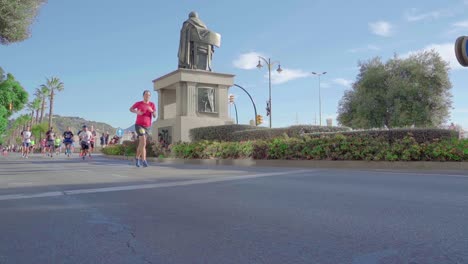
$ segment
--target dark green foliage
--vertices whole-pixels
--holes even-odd
[[[410,135],[390,141],[382,137],[370,137],[362,136],[350,137],[339,134],[317,137],[288,138],[288,137],[264,140],[241,142],[216,142],[202,141],[191,143],[179,143],[174,145],[172,149],[172,155],[177,158],[191,159],[232,158],[273,159],[292,160],[356,160],[379,161],[468,161],[468,140],[449,139],[428,141],[423,143],[418,143],[415,138]]]
[[[32,134],[36,140],[36,142],[38,142],[43,138],[45,137],[45,133],[47,132],[49,128],[47,123],[43,122],[32,126],[31,130]]]
[[[4,134],[8,122],[8,118],[14,113],[19,111],[23,109],[25,105],[28,101],[28,94],[18,81],[17,82],[12,74],[7,74],[6,79],[0,82],[0,135]],[[13,108],[10,111],[10,102]]]
[[[192,141],[210,140],[211,141],[242,141],[255,140],[268,139],[285,136],[293,137],[297,137],[305,133],[318,132],[326,132],[347,131],[351,129],[344,127],[326,127],[302,125],[288,127],[286,128],[273,128],[271,129],[263,127],[259,127],[244,125],[224,125],[222,126],[216,126],[196,128],[190,130],[190,134]]]
[[[400,128],[402,129],[380,130],[374,130],[352,131],[345,132],[323,133],[312,133],[306,134],[311,137],[316,137],[331,136],[335,134],[341,134],[347,137],[372,138],[379,138],[388,141],[390,144],[396,140],[400,140],[408,136],[413,137],[418,143],[431,142],[437,140],[448,140],[459,137],[459,132],[454,130],[442,129],[433,129],[411,128]]]
[[[448,75],[449,69],[448,65],[435,50],[414,54],[405,59],[395,57],[384,63],[378,58],[374,58],[369,61],[360,63],[360,72],[351,91],[346,91],[340,102],[338,112],[338,120],[340,124],[354,128],[381,128],[385,126],[389,128],[400,127],[408,127],[414,125],[418,127],[436,127],[446,122],[449,117],[449,112],[452,103],[450,90],[452,86]]]
[[[350,129],[346,127],[336,127],[314,126],[302,125],[300,126],[293,126],[285,128],[278,128],[266,129],[268,128],[261,129],[257,129],[241,131],[233,132],[231,137],[231,141],[236,141],[259,140],[265,140],[270,139],[287,136],[288,137],[299,137],[305,133],[322,132],[328,132],[349,131]]]
[[[192,141],[210,140],[225,141],[231,141],[232,132],[239,131],[255,129],[263,129],[254,126],[246,125],[239,125],[233,124],[235,125],[228,125],[214,126],[195,128],[190,130],[190,137]]]
[[[138,141],[125,141],[121,144],[109,145],[104,148],[101,149],[102,152],[107,155],[122,155],[132,157],[130,156],[135,156],[138,144]],[[148,157],[155,157],[155,152],[153,151],[155,143],[155,142],[150,141],[152,142],[147,142],[146,147],[147,158]]]
[[[8,44],[25,40],[30,36],[29,27],[34,20],[38,12],[39,7],[47,1],[44,0],[0,0],[0,44]]]

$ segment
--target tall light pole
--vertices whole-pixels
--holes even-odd
[[[316,73],[317,72],[313,72],[311,73],[318,76],[319,90],[319,125],[321,126],[322,117],[321,110],[321,94],[320,83],[320,79],[321,75],[324,75],[328,72]]]
[[[268,66],[269,80],[269,99],[267,102],[267,114],[269,117],[269,123],[270,129],[272,126],[272,113],[271,94],[271,71],[272,67],[276,64],[278,64],[277,72],[280,73],[282,72],[281,65],[279,61],[277,61],[271,62],[271,59],[270,58],[266,59],[263,57],[259,56],[258,55],[259,59],[258,63],[256,67],[259,69],[260,69],[264,66],[261,64],[261,60],[263,60],[266,65]]]

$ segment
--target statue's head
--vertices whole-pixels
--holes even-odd
[[[189,18],[198,18],[198,14],[194,11],[193,11],[189,13]]]

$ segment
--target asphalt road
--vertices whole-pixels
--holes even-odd
[[[468,263],[468,171],[426,171],[356,170],[189,166],[185,165],[159,165],[153,162],[149,168],[136,168],[128,161],[110,160],[100,156],[85,161],[61,156],[50,158],[38,156],[23,160],[18,154],[0,158],[0,263],[107,263],[111,264],[124,263],[331,263],[369,264],[378,263]]]

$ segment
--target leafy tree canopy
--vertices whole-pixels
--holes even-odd
[[[17,82],[12,74],[7,74],[6,79],[0,82],[0,135],[2,135],[6,128],[8,118],[15,112],[17,112],[24,108],[25,105],[28,101],[28,94],[18,81]],[[11,109],[9,108],[11,104]]]
[[[449,70],[448,63],[444,61],[436,51],[432,50],[411,55],[407,58],[403,59],[396,56],[385,63],[377,57],[365,62],[359,62],[360,72],[351,90],[346,91],[339,104],[338,115],[338,121],[343,125],[355,128],[406,127],[410,126],[425,127],[435,127],[444,123],[448,120],[452,103],[450,90],[452,86],[448,74]]]
[[[46,2],[46,0],[0,0],[0,43],[6,45],[16,42],[19,42],[29,38],[30,34],[29,27],[36,17],[40,6]]]

